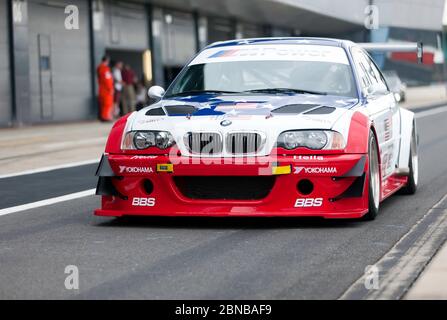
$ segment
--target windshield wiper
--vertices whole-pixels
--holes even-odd
[[[192,95],[205,94],[236,94],[241,92],[232,91],[216,90],[193,90],[189,91],[185,91],[169,95],[165,97],[184,96]]]
[[[272,94],[281,93],[291,93],[308,94],[323,95],[327,95],[327,93],[325,92],[321,92],[306,90],[301,89],[285,88],[266,88],[262,89],[257,89],[245,91],[245,92],[252,93],[274,93]]]

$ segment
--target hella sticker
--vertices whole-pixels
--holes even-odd
[[[311,161],[324,161],[324,157],[322,156],[312,155],[306,156],[308,155],[297,155],[299,156],[294,156],[295,161],[296,160]]]

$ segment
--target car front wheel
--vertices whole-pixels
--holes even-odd
[[[380,192],[381,184],[378,149],[377,146],[376,139],[373,133],[370,132],[369,140],[368,161],[369,165],[368,166],[368,205],[369,211],[364,217],[365,220],[374,220],[379,212],[380,199],[381,191]]]

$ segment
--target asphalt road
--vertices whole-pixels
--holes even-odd
[[[420,138],[420,188],[415,196],[394,195],[382,204],[381,213],[374,222],[311,219],[193,218],[147,218],[119,219],[95,217],[92,212],[99,204],[99,197],[92,196],[34,209],[0,216],[0,298],[44,299],[48,298],[75,299],[99,298],[174,299],[337,299],[356,280],[364,273],[365,267],[376,262],[447,192],[447,129],[447,111],[418,119]],[[0,182],[1,194],[0,209],[62,194],[95,188],[92,166],[16,178],[29,183],[25,185],[13,180]],[[64,285],[66,265],[76,265],[79,269],[79,290],[67,290]],[[47,185],[54,181],[59,185],[58,189]]]

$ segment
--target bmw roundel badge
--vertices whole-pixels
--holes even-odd
[[[224,120],[220,122],[220,125],[225,127],[231,125],[232,123],[232,121],[228,120]]]

